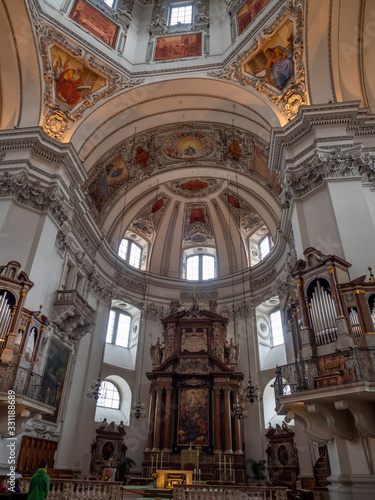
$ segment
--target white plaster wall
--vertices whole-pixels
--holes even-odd
[[[329,191],[325,184],[322,188],[301,200],[294,202],[292,222],[293,226],[293,231],[296,241],[296,249],[298,258],[304,258],[303,251],[310,246],[316,248],[326,254],[334,254],[344,258],[344,251],[342,246],[341,237],[336,218],[337,210],[333,206]]]
[[[374,211],[375,197],[375,192],[363,186],[360,180],[342,180],[338,182],[329,182],[328,186],[333,205],[334,205],[335,216],[344,252],[344,258],[353,265],[349,271],[352,280],[367,272],[367,267],[374,259],[375,237]]]

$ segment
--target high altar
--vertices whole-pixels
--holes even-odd
[[[163,320],[163,338],[151,346],[152,370],[147,376],[151,382],[147,448],[144,454],[143,475],[148,477],[158,469],[184,473],[195,469],[196,478],[201,480],[226,481],[238,483],[245,483],[245,464],[241,424],[241,420],[231,414],[232,405],[237,403],[238,392],[244,374],[237,371],[238,348],[233,340],[227,338],[227,319],[210,310],[200,310],[196,299],[189,310],[175,311]]]

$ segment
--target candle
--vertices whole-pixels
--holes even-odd
[[[154,457],[155,456],[151,455],[151,474],[153,471],[153,465]]]
[[[199,483],[201,480],[201,469],[199,469]]]
[[[162,469],[163,463],[163,450],[161,453],[161,458],[160,469]]]
[[[221,474],[221,451],[219,451],[219,471]]]
[[[158,466],[158,462],[159,456],[158,452],[156,456],[156,461],[155,472],[157,472]]]
[[[231,481],[232,478],[232,459],[230,456],[229,459],[230,473],[229,475]]]
[[[195,481],[196,477],[196,469],[194,469],[193,474],[193,481]]]
[[[226,475],[226,456],[224,453],[224,475]]]

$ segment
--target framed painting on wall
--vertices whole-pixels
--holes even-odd
[[[190,446],[190,442],[194,446],[209,446],[209,388],[180,388],[178,394],[178,411],[177,434],[177,446]]]
[[[69,15],[70,18],[99,39],[114,49],[116,44],[119,27],[109,19],[89,4],[83,0],[75,0],[75,1]]]
[[[42,418],[51,422],[56,422],[58,414],[64,387],[67,369],[68,367],[70,355],[70,350],[54,340],[52,340],[47,359],[43,379],[44,384],[52,386],[57,386],[58,391],[55,405],[56,409],[52,415],[46,415]],[[49,401],[45,401],[47,405]]]
[[[154,60],[159,61],[184,58],[195,57],[201,56],[202,52],[202,33],[195,33],[193,34],[178,35],[165,37],[160,37],[156,39],[156,44]]]

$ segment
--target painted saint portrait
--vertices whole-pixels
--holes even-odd
[[[113,456],[115,451],[115,447],[113,443],[109,441],[108,441],[103,445],[102,452],[102,458],[105,460],[110,460]]]
[[[209,394],[207,388],[179,388],[178,414],[177,441],[177,446],[185,446],[194,445],[209,446]]]
[[[237,13],[238,29],[238,33],[241,34],[249,25],[263,8],[268,4],[270,0],[247,0],[243,6],[239,9]]]
[[[96,176],[89,186],[88,191],[95,204],[99,214],[114,192],[118,190],[129,178],[127,169],[126,168],[122,156],[117,156],[106,165]]]
[[[249,60],[245,62],[244,68],[246,72],[261,79],[280,90],[282,90],[294,77],[293,38],[294,40],[293,29],[293,25],[291,21],[287,21],[265,46],[262,50]]]
[[[190,224],[192,224],[198,222],[206,223],[206,222],[203,209],[201,208],[192,208],[190,214]]]
[[[213,153],[215,147],[213,141],[206,135],[198,132],[190,131],[186,131],[175,134],[166,140],[163,145],[163,151],[166,156],[177,159],[198,158],[206,157]]]
[[[257,173],[269,182],[274,189],[279,193],[281,192],[280,182],[278,174],[274,171],[268,168],[268,156],[259,147],[255,145],[254,148],[253,171]]]
[[[70,18],[99,39],[111,47],[115,49],[119,27],[109,19],[89,4],[83,0],[75,0],[74,4],[69,15]]]
[[[106,84],[105,79],[85,67],[58,47],[53,47],[51,51],[54,74],[55,94],[56,103],[69,110],[78,104],[87,96],[98,90]]]
[[[157,61],[201,56],[202,50],[202,33],[196,33],[194,34],[190,34],[173,36],[157,38],[156,42],[155,55],[154,60]]]
[[[51,392],[55,392],[53,389],[57,387],[57,395],[55,405],[56,409],[52,415],[46,415],[42,418],[51,422],[56,422],[58,414],[63,391],[70,354],[69,350],[60,344],[52,340],[47,359],[43,380],[43,384],[47,385],[51,388]],[[49,397],[51,393],[46,392],[45,404],[50,404]]]

